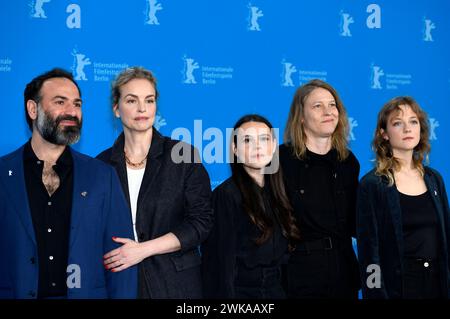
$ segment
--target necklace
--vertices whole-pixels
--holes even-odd
[[[124,149],[125,159],[127,164],[133,168],[138,168],[142,166],[145,162],[146,161],[148,153],[139,163],[133,163],[128,157]]]

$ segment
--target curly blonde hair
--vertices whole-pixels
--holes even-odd
[[[373,150],[376,155],[376,174],[387,178],[391,187],[394,183],[394,172],[400,170],[401,164],[399,160],[394,157],[390,142],[383,137],[383,133],[386,132],[388,121],[392,113],[402,112],[400,106],[405,105],[410,107],[412,111],[416,114],[420,124],[420,140],[418,144],[414,149],[413,154],[413,164],[415,168],[417,168],[422,176],[424,175],[424,168],[423,164],[424,160],[428,160],[428,155],[430,150],[428,116],[421,108],[417,102],[412,97],[406,96],[400,96],[392,99],[385,104],[378,114],[377,124],[372,144]]]
[[[348,146],[348,138],[349,127],[346,110],[337,92],[330,84],[318,79],[314,79],[298,88],[294,96],[291,106],[284,134],[284,142],[292,145],[296,157],[300,159],[305,157],[306,151],[306,141],[307,137],[304,130],[304,124],[301,122],[304,117],[304,103],[311,92],[318,88],[322,88],[330,92],[334,97],[339,114],[337,127],[332,135],[332,148],[336,149],[338,154],[338,158],[341,162],[346,159],[349,153],[347,146]]]

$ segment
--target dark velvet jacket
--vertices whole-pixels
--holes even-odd
[[[402,259],[404,248],[402,226],[402,219],[399,195],[394,184],[389,188],[387,178],[375,175],[375,170],[372,170],[361,179],[358,192],[357,207],[357,226],[358,252],[361,270],[363,293],[363,298],[402,298],[402,292],[403,264]],[[444,278],[441,283],[443,290],[448,294],[449,288],[449,265],[448,261],[450,226],[450,214],[448,200],[443,180],[439,173],[431,168],[425,167],[424,181],[431,196],[438,216],[440,248],[441,247],[439,268]],[[381,288],[368,288],[366,281],[373,271],[367,272],[367,267],[372,264],[379,265],[381,272]]]
[[[202,164],[193,162],[194,155],[198,159],[196,151],[191,145],[164,137],[153,128],[152,140],[147,162],[138,198],[136,218],[136,230],[139,242],[147,241],[161,236],[171,232],[178,238],[181,244],[181,250],[171,253],[152,256],[143,260],[139,265],[139,298],[202,298],[200,263],[201,259],[198,247],[208,235],[213,225],[213,212],[211,206],[211,192],[209,176]],[[124,150],[124,136],[122,132],[112,147],[99,154],[98,158],[114,166],[118,174],[125,196],[130,205],[128,183]],[[183,153],[186,162],[176,163],[172,160],[171,154],[174,147],[177,154],[180,148],[192,154]]]

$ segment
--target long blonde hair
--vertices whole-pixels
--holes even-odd
[[[408,96],[400,96],[392,99],[385,104],[378,114],[377,124],[372,145],[374,151],[376,155],[376,174],[387,178],[391,187],[394,183],[394,172],[400,170],[401,164],[399,160],[394,157],[390,143],[390,142],[383,137],[383,132],[386,132],[388,122],[390,115],[394,112],[402,112],[400,105],[406,105],[410,107],[412,111],[416,114],[420,124],[420,140],[418,144],[414,149],[413,154],[413,164],[415,168],[417,168],[422,176],[424,175],[424,168],[423,163],[424,159],[428,160],[428,155],[430,151],[429,132],[428,119],[427,115],[413,98]]]
[[[296,158],[304,158],[306,151],[306,141],[307,137],[304,130],[304,125],[302,120],[304,117],[304,104],[307,98],[312,91],[318,88],[323,88],[330,92],[334,97],[339,114],[337,127],[332,135],[332,148],[336,149],[338,155],[338,159],[342,161],[348,157],[348,135],[349,127],[346,110],[336,90],[330,84],[318,79],[314,79],[298,88],[293,98],[284,134],[284,142],[292,145]]]

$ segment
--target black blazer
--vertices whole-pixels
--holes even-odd
[[[139,298],[202,298],[200,263],[201,259],[198,247],[208,235],[213,225],[213,212],[211,206],[211,192],[209,176],[202,164],[193,162],[194,157],[198,158],[196,151],[191,145],[164,137],[153,128],[152,141],[144,174],[138,198],[136,220],[136,230],[139,242],[147,241],[161,236],[169,232],[174,233],[181,243],[181,250],[176,252],[152,256],[143,260],[139,265]],[[118,174],[125,195],[129,205],[130,201],[124,152],[124,137],[123,132],[117,139],[112,147],[99,154],[98,158],[114,166]],[[176,163],[172,160],[171,155],[173,148],[177,150],[181,145],[183,150],[189,150],[191,154],[183,154],[185,158],[190,159],[190,163]]]
[[[362,285],[364,298],[402,298],[402,284],[403,270],[402,259],[404,247],[403,243],[402,220],[399,196],[395,186],[389,187],[387,178],[377,176],[374,169],[365,175],[360,182],[357,201],[357,228],[358,252],[361,269]],[[447,279],[442,281],[443,289],[448,293],[450,276],[448,259],[450,227],[450,214],[448,200],[442,176],[435,170],[425,166],[424,180],[428,190],[431,194],[438,217],[440,238],[442,250],[440,254],[440,269]],[[366,284],[367,278],[372,272],[367,273],[367,267],[373,263],[381,267],[381,288],[375,288],[369,289]]]
[[[229,178],[214,190],[212,202],[215,213],[215,220],[213,228],[208,238],[201,246],[202,254],[202,264],[203,290],[206,298],[213,298],[226,299],[235,297],[235,279],[237,267],[236,258],[238,246],[237,235],[237,223],[235,220],[237,214],[246,214],[241,207],[242,199],[240,191],[231,178]]]

